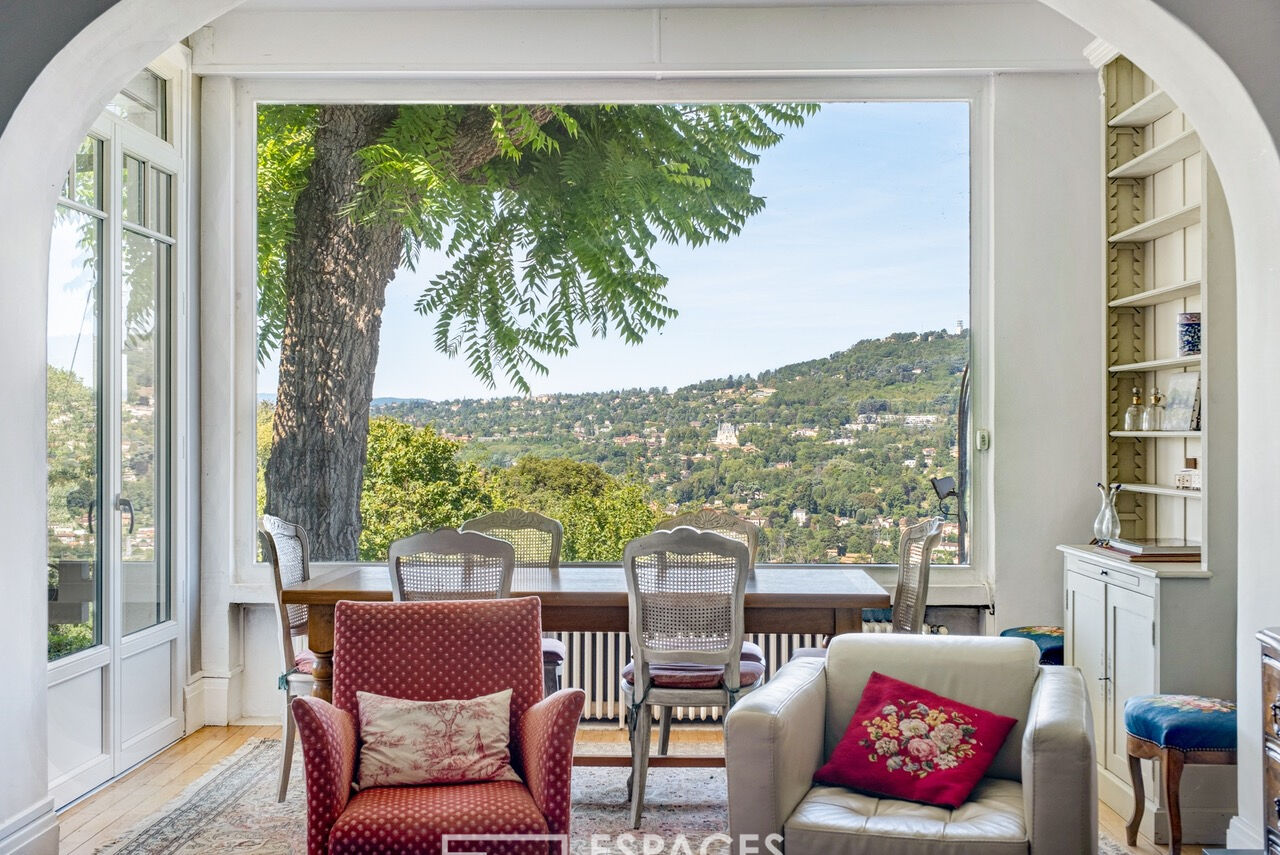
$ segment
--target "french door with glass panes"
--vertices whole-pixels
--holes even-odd
[[[141,76],[131,86],[145,95],[131,97],[128,88],[95,125],[79,151],[59,201],[52,238],[49,293],[48,441],[49,643],[49,780],[56,804],[67,803],[178,739],[183,728],[179,674],[179,611],[173,602],[170,524],[171,305],[177,258],[176,203],[181,161],[164,133],[163,80]],[[148,117],[145,93],[159,94]]]

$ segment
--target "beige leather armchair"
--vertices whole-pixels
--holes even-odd
[[[744,852],[773,834],[782,834],[787,855],[970,855],[1097,855],[1097,802],[1093,727],[1083,680],[1077,669],[1039,665],[1037,645],[1027,639],[929,635],[855,634],[833,639],[826,658],[796,659],[786,665],[765,686],[743,699],[727,715],[726,734],[730,835]],[[812,776],[838,743],[873,669],[951,698],[1019,719],[991,767],[965,804],[954,810],[864,795],[846,789],[812,784]]]

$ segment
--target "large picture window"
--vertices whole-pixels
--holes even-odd
[[[258,509],[319,523],[319,558],[384,560],[389,540],[502,507],[526,507],[560,518],[566,527],[564,560],[618,560],[624,543],[666,516],[706,505],[739,515],[761,527],[761,562],[895,564],[900,531],[924,517],[948,516],[935,564],[968,564],[964,384],[970,363],[969,104],[930,102],[531,108],[478,105],[431,108],[259,106],[259,240]],[[307,191],[318,168],[329,181],[340,157],[359,167],[348,196],[324,201]],[[321,284],[294,245],[361,270]],[[485,154],[458,144],[472,122],[486,115]],[[359,419],[368,418],[360,454],[338,446]],[[954,479],[960,495],[940,500],[930,479]],[[346,138],[318,132],[322,109],[327,129],[344,117]],[[359,343],[337,332],[349,326],[363,330]],[[557,298],[582,302],[557,312]]]

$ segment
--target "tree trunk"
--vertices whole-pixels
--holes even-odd
[[[266,467],[266,512],[302,525],[311,534],[312,556],[320,560],[355,560],[361,524],[359,512],[372,391],[378,355],[380,327],[386,289],[402,257],[403,227],[395,224],[359,225],[343,212],[358,191],[362,167],[357,151],[375,142],[395,118],[399,108],[387,105],[332,105],[320,109],[308,186],[300,194],[295,207],[295,234],[288,251],[286,267],[287,310],[282,340],[272,451]]]

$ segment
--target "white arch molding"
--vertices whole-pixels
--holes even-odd
[[[57,833],[46,791],[45,593],[38,574],[21,570],[45,564],[44,534],[45,422],[44,406],[47,257],[57,191],[83,133],[106,102],[140,67],[188,34],[238,5],[241,0],[120,0],[66,45],[36,78],[0,137],[0,392],[5,417],[0,421],[0,467],[6,487],[0,494],[0,541],[5,544],[4,596],[0,600],[0,720],[6,727],[0,750],[0,847],[56,852]],[[1280,366],[1280,336],[1269,335],[1268,321],[1280,320],[1280,289],[1273,284],[1280,269],[1280,156],[1257,106],[1222,57],[1154,0],[1040,0],[1113,45],[1162,83],[1195,124],[1219,171],[1233,217],[1237,255],[1240,455],[1239,492],[1239,644],[1237,668],[1240,697],[1240,816],[1233,822],[1232,845],[1260,846],[1261,775],[1259,735],[1254,725],[1261,715],[1252,631],[1275,621],[1273,604],[1280,604],[1280,573],[1269,572],[1275,520],[1280,519],[1280,493],[1269,486],[1280,471],[1280,445],[1268,441],[1269,428],[1280,419],[1271,366]]]

